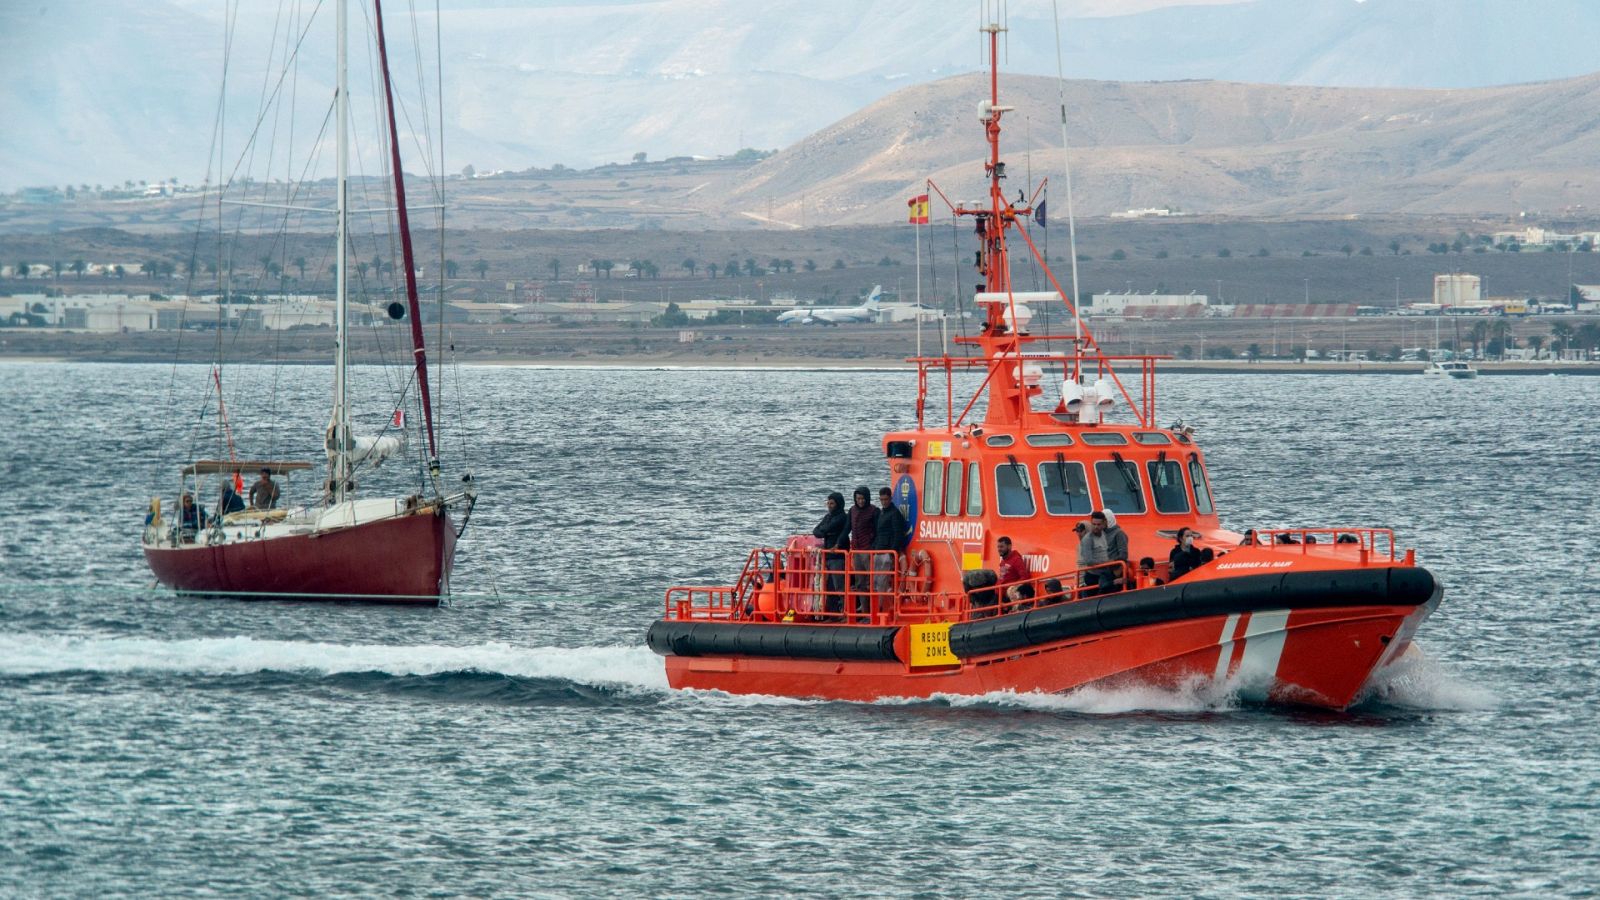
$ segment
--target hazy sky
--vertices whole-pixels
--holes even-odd
[[[781,148],[904,85],[973,70],[979,66],[978,0],[521,0],[442,1],[441,60],[431,35],[413,48],[407,3],[387,6],[397,75],[411,97],[420,60],[436,134],[440,94],[433,72],[442,64],[446,170],[597,164],[645,152],[653,156],[732,153],[742,146]],[[261,140],[305,150],[317,138],[331,95],[332,0],[0,0],[0,188],[178,178],[186,182],[262,164],[248,157],[244,138],[261,123]],[[1548,0],[1535,5],[1494,0],[1189,0],[1063,0],[1065,67],[1069,77],[1132,80],[1207,78],[1281,83],[1452,88],[1567,77],[1590,72],[1600,40],[1600,1]],[[1055,49],[1050,0],[1011,0],[1004,63],[1009,71],[1054,75]],[[370,92],[372,72],[364,43],[353,55],[354,98]],[[220,150],[214,142],[229,21],[233,37]],[[289,65],[284,34],[307,34]],[[362,42],[369,3],[351,5]],[[432,34],[432,3],[420,2],[422,31]],[[422,129],[425,110],[416,105],[409,125]],[[407,167],[427,165],[408,152]]]

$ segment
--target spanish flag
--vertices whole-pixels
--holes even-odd
[[[908,202],[908,222],[912,224],[928,224],[930,220],[929,215],[929,194],[924,194],[911,198]]]

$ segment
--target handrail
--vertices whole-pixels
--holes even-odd
[[[1373,558],[1385,558],[1390,561],[1399,561],[1398,550],[1392,529],[1365,527],[1311,527],[1303,528],[1254,529],[1255,544],[1261,547],[1280,550],[1295,548],[1306,554],[1312,548],[1330,546],[1334,549],[1356,546],[1363,561]]]
[[[1132,563],[1120,560],[1031,577],[1004,587],[1026,584],[1034,596],[1014,599],[1003,595],[999,584],[962,591],[911,591],[898,552],[833,550],[803,548],[758,548],[752,552],[734,586],[673,586],[665,592],[665,618],[683,621],[759,622],[878,626],[924,621],[964,622],[1112,594],[1140,586]],[[1102,591],[1099,586],[1101,572],[1113,572],[1113,588]],[[1049,581],[1059,581],[1059,591],[1046,587]]]

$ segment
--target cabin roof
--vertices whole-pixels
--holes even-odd
[[[200,460],[182,468],[181,472],[184,476],[214,474],[256,472],[265,469],[276,475],[281,475],[291,471],[313,469],[313,463],[301,461],[271,461],[249,460],[232,461],[212,460]]]

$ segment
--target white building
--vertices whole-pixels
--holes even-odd
[[[1449,307],[1477,305],[1482,301],[1481,282],[1480,276],[1456,273],[1435,275],[1433,303],[1441,307]]]
[[[1178,295],[1134,292],[1116,292],[1092,295],[1090,304],[1083,311],[1084,315],[1101,316],[1123,316],[1129,308],[1156,308],[1166,310],[1181,310],[1191,306],[1206,307],[1209,303],[1209,296],[1191,293]]]

